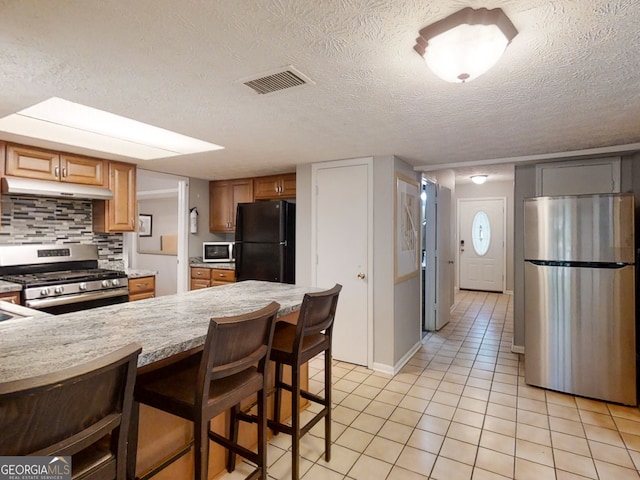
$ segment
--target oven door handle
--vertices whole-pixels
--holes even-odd
[[[70,295],[64,295],[42,299],[27,300],[24,306],[36,309],[46,308],[48,307],[82,302],[119,296],[128,295],[128,286],[106,290],[101,291]]]

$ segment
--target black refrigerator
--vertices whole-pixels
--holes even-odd
[[[280,200],[238,204],[236,216],[235,251],[236,281],[251,280],[259,280],[295,284],[295,203]]]

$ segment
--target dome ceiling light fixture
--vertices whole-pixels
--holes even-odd
[[[437,76],[446,81],[454,83],[463,83],[473,80],[487,71],[496,64],[508,45],[518,32],[510,20],[500,8],[489,10],[485,8],[475,9],[467,7],[420,30],[414,48],[425,60],[428,66]]]
[[[471,178],[472,182],[479,185],[485,183],[488,177],[488,175],[473,175],[469,178]]]

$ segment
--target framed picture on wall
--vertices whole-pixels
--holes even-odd
[[[152,215],[148,214],[139,214],[138,223],[138,233],[139,237],[152,237]]]
[[[420,229],[420,196],[419,181],[400,174],[396,174],[396,190],[394,222],[395,226],[395,250],[394,275],[395,283],[401,282],[418,274],[420,266],[419,261],[420,245],[419,241]]]

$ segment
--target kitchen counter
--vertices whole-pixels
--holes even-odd
[[[202,345],[206,336],[210,317],[244,314],[266,306],[271,300],[281,304],[280,317],[299,310],[304,293],[321,289],[286,284],[256,281],[246,281],[217,287],[190,291],[186,293],[164,296],[59,315],[34,318],[23,321],[0,322],[0,377],[5,381],[21,379],[52,372],[91,360],[132,342],[138,342],[143,348],[138,361],[140,367]]]
[[[144,278],[142,277],[156,276],[159,272],[152,270],[140,269],[124,268],[123,270],[129,279]]]
[[[129,279],[141,278],[151,276],[155,276],[159,273],[153,270],[143,269],[129,268],[125,268],[123,262],[119,261],[104,261],[100,260],[98,266],[101,268],[122,271],[126,274]]]
[[[34,318],[52,318],[53,315],[42,311],[29,308],[8,302],[0,302],[0,314],[7,315],[12,318],[3,320],[2,324],[4,325],[10,322],[17,322],[25,320],[31,320]]]
[[[216,269],[231,270],[235,270],[235,262],[204,262],[200,259],[201,260],[192,260],[189,265],[190,267],[205,268]]]
[[[17,292],[22,290],[22,286],[18,284],[1,280],[0,281],[0,293]]]

